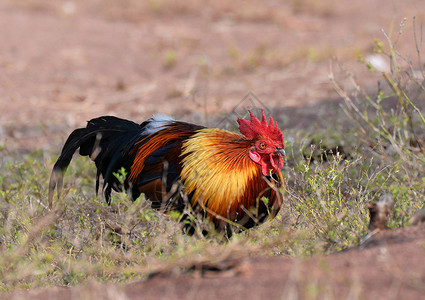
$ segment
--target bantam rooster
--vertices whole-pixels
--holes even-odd
[[[183,213],[188,207],[199,216],[210,219],[218,231],[228,230],[228,224],[238,225],[242,229],[250,228],[265,221],[269,217],[273,218],[279,211],[282,201],[279,190],[281,179],[278,175],[284,163],[284,139],[281,131],[271,116],[269,124],[263,110],[261,122],[250,112],[250,120],[238,119],[240,134],[215,128],[210,128],[178,121],[163,115],[154,116],[141,124],[111,116],[105,116],[89,120],[87,127],[74,130],[69,136],[53,169],[49,185],[49,203],[51,207],[54,190],[57,185],[59,198],[62,189],[63,181],[62,176],[69,164],[75,151],[79,148],[80,156],[90,156],[97,166],[96,193],[99,188],[99,180],[102,175],[104,196],[109,205],[111,199],[111,190],[122,191],[122,187],[134,201],[142,192],[152,203],[153,208],[168,211],[175,210]],[[128,172],[124,181],[118,179],[114,174],[123,168]]]

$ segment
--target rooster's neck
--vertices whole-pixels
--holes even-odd
[[[185,186],[187,194],[192,194],[192,203],[197,204],[204,208],[207,207],[209,212],[215,213],[225,217],[232,217],[230,212],[239,211],[240,205],[247,204],[243,201],[256,201],[255,196],[251,199],[245,199],[247,194],[247,188],[256,182],[263,182],[261,172],[260,166],[254,162],[249,157],[249,150],[253,142],[242,135],[227,131],[216,129],[202,129],[182,144],[182,166],[181,179]],[[263,184],[258,184],[260,188]]]

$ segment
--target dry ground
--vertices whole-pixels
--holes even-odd
[[[83,287],[42,289],[34,291],[16,293],[9,299],[101,299],[317,299],[423,299],[425,292],[425,270],[423,262],[425,258],[425,226],[417,226],[394,231],[380,232],[361,247],[325,257],[316,257],[308,259],[295,259],[288,257],[249,257],[231,263],[232,268],[221,272],[194,273],[181,275],[170,273],[161,274],[146,281],[129,283],[124,285],[111,285],[90,284]]]
[[[369,78],[364,67],[356,62],[359,54],[373,54],[373,39],[385,40],[382,29],[389,32],[394,19],[394,33],[398,32],[400,21],[407,18],[398,46],[401,52],[408,54],[415,60],[416,54],[412,34],[412,18],[415,14],[418,23],[425,21],[424,4],[422,0],[392,1],[385,0],[364,2],[327,0],[255,1],[207,1],[202,5],[195,1],[134,1],[75,1],[48,2],[39,0],[4,0],[0,6],[0,112],[0,134],[6,142],[18,147],[38,146],[50,150],[53,141],[61,142],[70,129],[80,125],[90,118],[104,114],[112,114],[141,121],[157,112],[167,113],[186,120],[209,123],[209,117],[229,111],[251,90],[270,110],[293,107],[298,107],[338,98],[329,82],[329,58],[335,58],[365,81]],[[377,85],[375,80],[370,80],[369,85]]]
[[[219,113],[230,111],[251,90],[262,102],[290,126],[301,126],[315,118],[310,109],[302,118],[302,123],[294,122],[293,107],[300,113],[307,106],[338,98],[328,81],[330,57],[341,61],[368,86],[377,84],[355,61],[358,54],[373,54],[373,38],[385,39],[380,29],[390,32],[391,20],[395,21],[395,33],[403,17],[407,18],[398,46],[401,52],[409,54],[414,60],[416,54],[412,36],[412,18],[415,14],[418,23],[425,22],[425,4],[423,0],[391,1],[306,0],[276,1],[205,1],[202,5],[195,1],[90,1],[72,1],[2,0],[0,6],[0,142],[11,148],[42,148],[50,150],[62,142],[73,127],[82,125],[89,118],[105,114],[112,114],[141,121],[156,112],[168,113],[186,120],[210,123]],[[220,299],[231,298],[262,299],[286,299],[307,298],[322,294],[324,298],[417,299],[425,296],[425,230],[423,226],[377,234],[365,247],[329,256],[302,260],[285,257],[252,257],[236,263],[227,271],[201,275],[197,272],[183,275],[161,274],[147,281],[115,286],[96,284],[68,289],[56,288],[29,292],[41,299],[93,298],[97,296],[107,299],[141,298],[146,299]],[[16,293],[11,298],[29,298],[28,293]]]

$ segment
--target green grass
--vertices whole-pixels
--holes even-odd
[[[165,53],[164,66],[166,68],[170,68],[172,67],[176,64],[177,60],[177,53],[175,52],[176,51],[170,50]]]
[[[328,254],[357,245],[362,236],[366,233],[369,218],[366,206],[389,191],[395,200],[395,209],[389,225],[393,228],[405,226],[413,213],[422,206],[425,193],[425,121],[417,104],[424,99],[423,78],[414,77],[404,71],[413,65],[402,66],[389,37],[387,50],[382,42],[378,50],[385,55],[394,67],[392,73],[383,74],[387,88],[371,96],[365,93],[357,93],[358,99],[342,89],[334,78],[335,87],[345,101],[344,109],[336,115],[332,132],[322,129],[311,131],[296,129],[285,132],[286,139],[287,163],[283,171],[285,179],[284,202],[281,211],[276,218],[254,229],[235,235],[228,241],[221,236],[212,234],[206,238],[201,235],[189,236],[182,234],[181,225],[173,215],[165,215],[151,209],[149,203],[142,197],[131,203],[124,194],[115,193],[110,207],[106,204],[101,196],[96,196],[94,189],[95,168],[88,159],[75,157],[65,177],[65,191],[60,200],[55,199],[54,209],[49,212],[47,201],[48,179],[56,155],[35,150],[27,154],[20,154],[4,146],[0,148],[0,291],[53,285],[66,286],[78,284],[89,279],[105,282],[119,282],[137,278],[145,278],[154,272],[171,270],[184,271],[207,262],[214,263],[234,258],[261,253],[301,257],[319,254]],[[329,151],[343,145],[344,152]]]

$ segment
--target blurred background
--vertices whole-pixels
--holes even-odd
[[[169,114],[177,118],[207,125],[219,115],[230,111],[251,92],[274,114],[286,109],[308,106],[339,99],[329,82],[330,64],[354,73],[365,86],[377,86],[365,66],[359,62],[359,57],[370,61],[378,71],[385,71],[391,67],[385,59],[374,52],[376,38],[386,44],[385,33],[393,35],[399,51],[415,60],[417,56],[413,33],[413,16],[419,29],[425,18],[425,2],[421,0],[392,1],[384,0],[363,1],[341,0],[291,0],[283,1],[237,0],[233,1],[217,0],[198,1],[192,0],[96,0],[88,1],[2,0],[0,6],[0,142],[10,143],[15,147],[47,147],[55,142],[59,143],[72,128],[83,126],[87,120],[102,115],[111,114],[140,122],[157,112]]]

